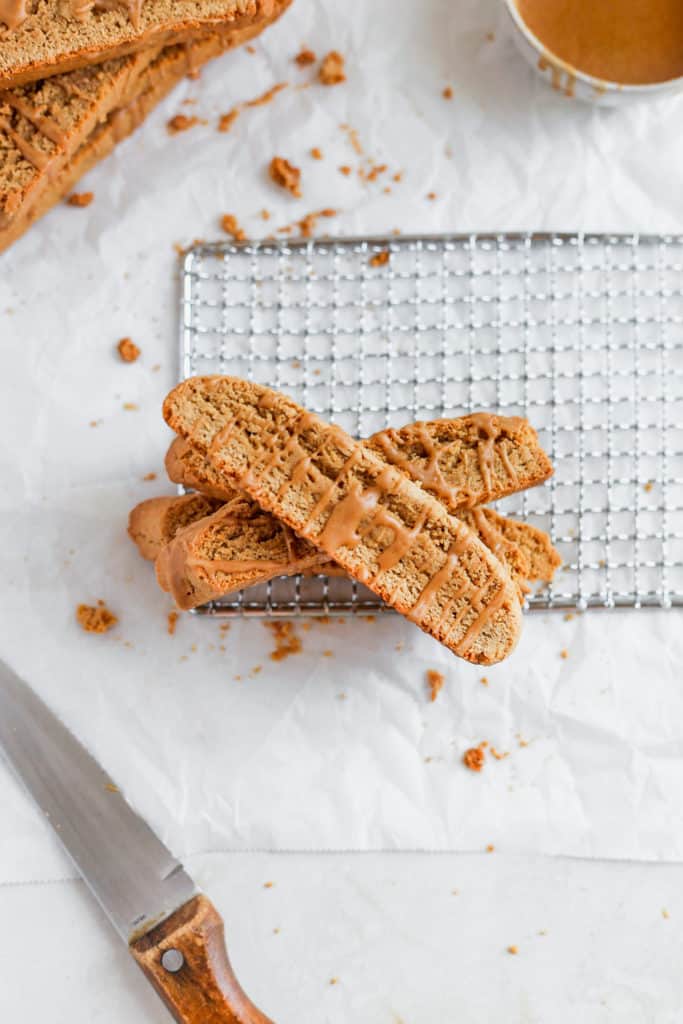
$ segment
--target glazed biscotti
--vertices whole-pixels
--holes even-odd
[[[287,6],[289,0],[2,0],[0,7],[0,88],[6,88],[95,64],[153,47],[168,46],[213,31],[248,28],[251,23],[271,20]]]
[[[112,63],[128,69],[117,73],[116,82],[109,77],[94,100],[92,94],[76,83],[76,90],[89,98],[79,107],[76,92],[72,112],[81,111],[82,120],[74,124],[59,148],[46,139],[43,143],[48,161],[47,166],[37,167],[37,158],[28,161],[15,141],[4,135],[5,172],[2,176],[3,135],[0,123],[0,182],[0,204],[5,212],[0,215],[0,252],[25,233],[26,229],[68,193],[85,173],[103,159],[144,120],[147,115],[186,74],[199,68],[210,59],[255,37],[270,22],[264,22],[205,38],[189,44],[167,47],[149,61],[138,54]],[[68,80],[70,90],[78,78],[86,80],[90,89],[96,80],[96,69],[87,69],[51,79],[39,85],[46,88],[43,98],[64,80]],[[79,140],[83,128],[104,114],[109,109],[109,115],[92,129],[73,155],[69,155],[72,147]],[[14,120],[14,131],[25,133],[35,128],[25,118]],[[36,103],[30,114],[34,121],[50,115]],[[33,135],[31,146],[39,145]],[[134,64],[137,73],[130,73]]]
[[[201,494],[156,497],[140,503],[130,512],[128,524],[128,534],[136,544],[142,557],[148,560],[154,561],[162,549],[183,529],[209,516],[220,508],[222,503]]]
[[[468,527],[447,512],[442,504],[394,467],[387,467],[375,452],[273,390],[231,377],[204,377],[185,381],[171,392],[163,405],[166,423],[209,456],[213,465],[229,480],[343,567],[346,571],[458,655],[478,664],[491,664],[507,656],[516,645],[522,623],[517,590],[506,570]]]

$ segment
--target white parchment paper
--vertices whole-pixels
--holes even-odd
[[[176,243],[218,236],[220,215],[230,211],[254,237],[325,206],[341,211],[322,227],[340,234],[520,229],[678,231],[683,226],[683,197],[679,185],[683,96],[613,112],[580,106],[538,83],[516,55],[495,1],[341,4],[296,0],[292,11],[248,52],[232,53],[181,86],[145,126],[82,184],[97,197],[89,209],[58,208],[1,259],[0,324],[4,364],[0,423],[1,521],[0,652],[66,720],[178,854],[234,849],[507,849],[537,853],[675,860],[683,854],[683,697],[679,678],[683,640],[679,612],[589,613],[566,622],[561,613],[529,617],[521,644],[511,661],[482,675],[400,620],[319,624],[302,631],[303,653],[277,664],[269,660],[273,640],[262,623],[237,623],[224,635],[217,624],[184,616],[172,638],[165,628],[170,604],[124,534],[128,508],[145,497],[164,492],[162,457],[169,439],[158,408],[176,376]],[[3,766],[0,770],[0,881],[28,881],[72,873],[50,834]],[[291,61],[304,42],[321,54],[334,46],[347,57],[348,82],[326,89]],[[75,605],[103,598],[120,617],[120,625],[107,636],[86,636],[75,623]],[[267,180],[266,164],[277,153],[303,168],[303,199],[285,197]],[[291,83],[270,105],[244,111],[228,135],[214,130],[218,115],[282,80]],[[460,764],[463,750],[484,740],[510,755],[473,775]],[[355,128],[366,156],[391,170],[368,184],[354,172],[361,161],[340,124]],[[180,110],[208,119],[187,133],[170,138],[164,124]],[[119,363],[113,345],[124,335],[131,335],[144,352],[133,366]],[[428,703],[424,674],[429,667],[443,671],[448,682],[435,704]],[[323,161],[310,159],[312,146],[323,149]]]

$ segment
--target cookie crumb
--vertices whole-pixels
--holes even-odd
[[[562,649],[560,652],[560,656],[563,660],[567,660],[569,657],[569,653],[567,649]]]
[[[89,206],[92,202],[94,198],[94,192],[75,193],[71,194],[66,201],[68,206],[79,208],[84,208]]]
[[[266,889],[270,889],[274,886],[274,882],[270,881],[263,883],[263,887]]]
[[[444,674],[436,670],[431,669],[426,671],[426,678],[430,693],[430,701],[434,702],[444,685],[445,679]]]
[[[218,123],[218,132],[225,133],[229,132],[232,126],[238,117],[240,112],[239,107],[235,107],[220,116]]]
[[[224,214],[221,219],[221,227],[224,232],[232,237],[236,241],[240,242],[246,240],[246,235],[244,231],[233,214]]]
[[[271,179],[274,183],[288,191],[295,197],[301,197],[302,193],[300,188],[301,170],[282,157],[276,156],[272,158],[269,167],[269,174]]]
[[[643,489],[646,493],[650,493],[653,489],[654,485],[654,481],[648,481],[643,485]]]
[[[264,622],[264,626],[272,633],[275,644],[275,648],[270,654],[270,659],[274,661],[280,661],[294,654],[300,653],[302,649],[302,644],[300,638],[295,631],[294,622],[284,621]]]
[[[112,793],[119,793],[120,791],[118,787],[113,783],[110,782],[105,784],[105,790]]]
[[[495,747],[491,746],[490,751],[491,755],[497,760],[502,760],[510,756],[510,751],[502,752],[498,751]]]
[[[246,53],[247,52],[251,55],[255,55],[256,51],[255,47],[251,44],[249,44],[245,46]]]
[[[315,63],[317,58],[315,52],[306,47],[302,47],[298,54],[294,58],[294,62],[300,67],[306,67]]]
[[[488,844],[486,847],[486,852],[490,853],[495,851],[495,846],[492,844]]]
[[[331,50],[322,60],[318,75],[320,83],[327,86],[343,83],[346,79],[344,62],[344,56],[335,50]]]
[[[564,616],[564,621],[572,621],[575,617],[574,613],[570,612],[566,612]]]
[[[104,633],[114,627],[118,622],[118,618],[109,610],[104,602],[100,600],[95,607],[84,604],[78,604],[76,611],[77,621],[83,630],[90,633]]]
[[[261,218],[263,221],[267,221],[270,219],[271,215],[269,211],[265,208],[261,210],[260,214]]]
[[[188,130],[200,123],[200,118],[195,115],[190,116],[183,114],[177,114],[167,122],[167,131],[172,135],[180,133]]]
[[[287,82],[281,82],[276,84],[262,94],[251,100],[247,101],[243,104],[245,108],[251,108],[268,104],[279,92],[287,88],[288,84]]]
[[[318,147],[311,147],[310,154],[313,159],[319,160],[323,160],[323,155],[322,150]]]
[[[327,649],[322,652],[323,656],[328,658],[333,657],[334,653],[331,649]]]
[[[442,97],[447,100],[452,99],[453,95],[453,90],[451,86],[446,86],[442,91]]]
[[[431,191],[427,193],[426,198],[429,200],[435,200],[437,197],[437,193],[433,191]]]
[[[122,407],[126,411],[136,411],[140,408],[136,403],[130,402],[125,402]]]
[[[669,919],[670,915],[668,911],[664,908],[662,908],[661,914],[664,919]]]
[[[329,983],[330,985],[334,985],[338,984],[339,979],[336,977],[331,977]]]
[[[509,945],[507,948],[507,952],[512,955],[517,955],[519,951],[517,946],[513,944],[514,945]]]
[[[177,622],[180,614],[176,611],[169,611],[167,618],[167,631],[169,635],[173,636],[176,631]]]
[[[370,258],[369,263],[370,267],[378,267],[386,265],[390,259],[390,255],[389,250],[383,250],[376,253]]]
[[[345,176],[349,176],[351,173],[351,167],[348,165],[341,165],[339,168],[340,173],[344,175]]]
[[[488,686],[489,685],[489,681],[488,677],[484,676],[483,675],[480,679],[480,683],[484,686]]]
[[[487,42],[493,42],[495,39],[495,33],[491,31],[490,31],[486,33],[485,38]]]
[[[478,747],[472,747],[465,751],[462,758],[463,764],[470,770],[474,772],[480,772],[484,766],[485,760],[484,750],[481,745]]]
[[[156,480],[157,476],[156,472],[151,471],[142,477],[143,482],[148,482]]]
[[[117,350],[120,358],[123,362],[130,363],[134,362],[139,358],[141,351],[139,347],[134,343],[130,337],[125,337],[120,339],[117,345]]]

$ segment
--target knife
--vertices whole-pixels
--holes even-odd
[[[228,960],[221,917],[208,898],[200,892],[181,864],[128,803],[103,769],[52,712],[8,666],[0,661],[0,745],[10,764],[56,832],[65,849],[146,976],[179,1024],[272,1024],[271,1020],[253,1005],[239,985]]]

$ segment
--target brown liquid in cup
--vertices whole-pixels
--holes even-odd
[[[625,84],[648,84],[662,82],[683,76],[683,0],[516,0],[519,13],[526,24],[548,52],[578,70],[603,80]]]

